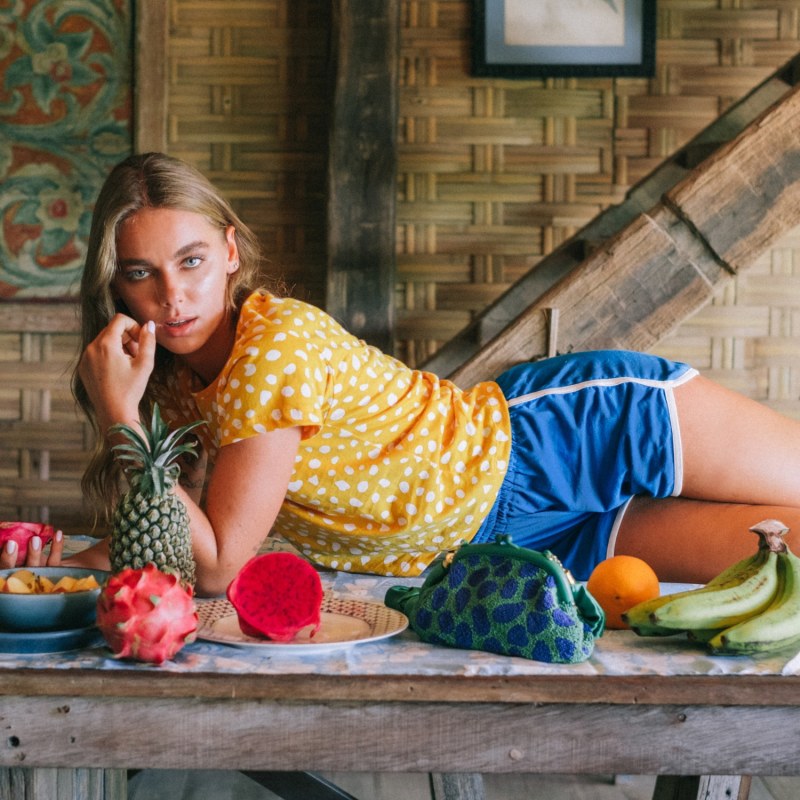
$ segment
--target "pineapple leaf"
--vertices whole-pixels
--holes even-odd
[[[135,448],[140,452],[145,453],[149,452],[149,445],[146,439],[133,427],[123,423],[113,424],[109,429],[109,433],[114,434],[118,433],[130,440],[130,443],[126,443],[126,447]],[[111,449],[116,449],[122,447],[122,445],[116,445]]]
[[[179,466],[174,463],[182,454],[189,453],[193,454],[197,451],[194,442],[178,443],[180,439],[191,430],[206,423],[201,420],[183,426],[172,432],[161,416],[158,404],[154,404],[152,415],[149,427],[142,426],[142,434],[132,426],[122,423],[115,424],[109,428],[109,433],[121,435],[125,440],[114,445],[112,449],[124,464],[131,484],[146,494],[162,494],[177,481],[180,471]]]

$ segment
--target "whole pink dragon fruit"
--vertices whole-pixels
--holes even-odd
[[[17,557],[15,566],[21,566],[25,560],[29,541],[35,534],[41,537],[43,546],[52,540],[54,535],[53,526],[41,523],[23,522],[0,522],[0,550],[4,547],[9,540],[15,541],[17,545]]]
[[[160,571],[153,563],[138,569],[126,568],[111,576],[104,585],[98,599],[97,614],[97,625],[116,657],[133,659],[158,664],[172,658],[187,644],[195,640],[199,621],[191,585],[183,585],[177,575]]]
[[[304,627],[313,625],[312,637],[320,627],[323,591],[319,575],[310,563],[293,553],[280,551],[259,555],[248,561],[227,589],[227,596],[237,613],[240,629],[247,635],[255,637],[265,637],[282,642],[290,641]]]

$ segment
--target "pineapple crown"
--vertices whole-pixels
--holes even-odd
[[[129,425],[121,423],[113,425],[109,428],[109,434],[119,434],[127,440],[113,446],[112,450],[117,453],[132,486],[148,495],[162,494],[169,490],[176,482],[180,473],[180,468],[176,461],[184,453],[195,454],[195,442],[179,444],[179,440],[193,429],[205,423],[201,420],[183,426],[171,432],[161,416],[159,406],[155,403],[149,428],[142,425],[144,436]]]

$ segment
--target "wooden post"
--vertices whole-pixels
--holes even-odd
[[[399,39],[399,0],[335,0],[332,5],[331,68],[333,83],[330,112],[327,221],[328,269],[326,309],[354,334],[387,352],[392,352],[394,311],[397,98]]]
[[[458,773],[444,774],[432,773],[430,776],[432,800],[485,800],[485,795],[482,775],[475,773]]]
[[[80,800],[125,800],[127,796],[127,770],[122,769],[60,768],[15,768],[0,768],[0,797],[4,800],[53,800],[57,798],[80,798]]]
[[[164,0],[137,0],[135,7],[135,42],[134,126],[133,143],[135,152],[165,151],[167,146],[167,55],[169,3]]]
[[[652,800],[748,800],[751,780],[749,776],[658,776]]]

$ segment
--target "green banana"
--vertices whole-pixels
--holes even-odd
[[[651,622],[660,626],[684,630],[699,629],[720,629],[737,624],[765,610],[774,600],[779,585],[777,567],[778,555],[771,550],[760,547],[756,554],[743,568],[730,574],[726,580],[712,582],[663,604],[651,614]]]
[[[705,644],[707,643],[725,629],[713,628],[715,629],[703,629],[687,630],[687,639],[692,642],[700,644]]]
[[[782,539],[788,529],[781,521],[766,519],[749,529],[759,536],[759,546],[756,552],[725,569],[702,587],[658,597],[638,604],[622,615],[623,621],[636,633],[643,636],[664,636],[686,631],[691,641],[706,642],[716,638],[718,633],[764,611],[774,600],[779,590],[778,555],[789,551]]]
[[[800,559],[787,549],[778,555],[777,568],[779,580],[778,592],[772,604],[761,613],[722,631],[707,643],[714,654],[753,655],[762,655],[793,646],[800,646]]]
[[[741,573],[749,569],[753,565],[759,563],[763,555],[763,551],[759,548],[751,555],[737,562],[725,569],[706,584],[706,587],[718,586],[725,583]]]
[[[641,636],[658,636],[673,635],[682,631],[653,623],[651,616],[657,609],[674,598],[688,593],[686,591],[672,594],[663,595],[641,602],[622,614],[622,620],[637,634]]]
[[[623,621],[637,634],[641,636],[667,636],[683,632],[685,629],[655,623],[651,615],[664,605],[674,600],[693,594],[698,589],[691,589],[659,596],[646,601],[641,602],[622,614]],[[750,568],[752,564],[757,563],[762,556],[759,550],[729,567],[728,567],[706,584],[705,588],[719,585]]]

